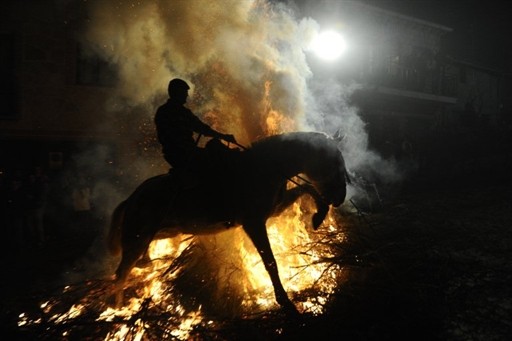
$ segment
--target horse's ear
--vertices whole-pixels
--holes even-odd
[[[346,136],[341,134],[341,129],[338,129],[335,134],[334,134],[332,138],[339,143],[342,142],[345,137]]]

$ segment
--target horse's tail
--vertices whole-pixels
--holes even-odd
[[[110,252],[114,255],[118,255],[121,253],[122,249],[121,241],[122,227],[124,220],[126,201],[123,201],[116,207],[112,214],[111,222],[110,227],[108,238],[108,245]]]

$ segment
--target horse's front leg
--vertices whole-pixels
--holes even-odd
[[[256,222],[254,221],[243,223],[243,228],[254,244],[263,262],[272,282],[277,302],[288,312],[294,314],[299,314],[295,306],[289,298],[280,280],[277,265],[270,244],[268,237],[265,223],[261,221]]]
[[[292,204],[300,197],[305,194],[308,194],[314,199],[317,210],[312,217],[312,221],[314,230],[317,230],[324,220],[329,210],[329,206],[314,187],[308,184],[304,184],[285,191],[274,211],[274,216],[279,214]]]

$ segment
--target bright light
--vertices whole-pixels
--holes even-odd
[[[338,33],[334,31],[325,31],[318,34],[313,40],[311,45],[311,49],[321,58],[325,60],[334,60],[341,56],[346,49],[346,45],[345,41],[342,36]]]

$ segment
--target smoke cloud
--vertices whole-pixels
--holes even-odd
[[[257,0],[230,0],[214,2],[206,0],[184,1],[142,1],[138,2],[106,1],[91,2],[90,19],[85,38],[93,50],[117,66],[119,75],[118,95],[128,106],[145,106],[147,115],[151,116],[165,93],[168,81],[174,77],[182,78],[191,84],[193,94],[188,104],[199,116],[216,118],[217,129],[234,133],[238,139],[247,143],[258,137],[273,133],[300,129],[305,116],[306,82],[311,74],[304,55],[304,45],[319,27],[312,19],[296,20],[291,12],[283,6]]]
[[[382,163],[378,155],[368,151],[367,133],[356,109],[347,105],[347,98],[355,88],[323,80],[315,80],[306,58],[308,46],[321,26],[311,18],[297,18],[293,10],[282,3],[274,3],[264,0],[229,0],[212,2],[208,0],[178,1],[153,0],[139,1],[97,0],[90,3],[89,21],[84,39],[95,52],[117,66],[119,75],[116,103],[124,103],[126,108],[115,107],[119,112],[134,107],[139,108],[138,114],[145,115],[147,122],[151,122],[156,108],[165,100],[168,81],[175,77],[184,78],[192,87],[192,95],[187,105],[199,116],[220,131],[232,133],[242,143],[247,145],[259,137],[295,130],[318,130],[331,134],[340,129],[345,136],[345,152],[348,166],[353,170],[371,166],[375,161]],[[388,175],[395,174],[389,165],[379,165],[389,169]]]
[[[83,38],[92,51],[116,66],[119,80],[114,98],[107,109],[106,125],[116,126],[118,120],[125,121],[125,117],[138,116],[141,122],[138,128],[141,136],[155,137],[152,119],[157,107],[165,101],[168,81],[176,77],[186,80],[193,88],[187,106],[201,118],[219,131],[234,134],[239,142],[246,145],[261,137],[283,132],[316,130],[331,134],[339,130],[345,136],[343,148],[347,166],[352,172],[382,174],[393,177],[397,176],[393,166],[368,149],[368,138],[364,124],[355,108],[349,105],[348,98],[357,87],[353,85],[342,85],[331,79],[316,79],[307,61],[307,52],[310,41],[320,31],[320,25],[311,18],[298,18],[292,9],[281,3],[274,3],[264,0],[182,0],[166,1],[162,0],[142,1],[98,0],[89,2],[89,18]],[[153,156],[131,155],[130,171],[138,173],[138,183],[155,173],[156,160],[162,160],[158,144]],[[124,195],[108,181],[100,181],[96,188],[101,193],[113,192],[117,203]],[[95,243],[92,254],[99,254]],[[96,266],[93,259],[87,267]],[[110,201],[105,207],[113,208]]]

